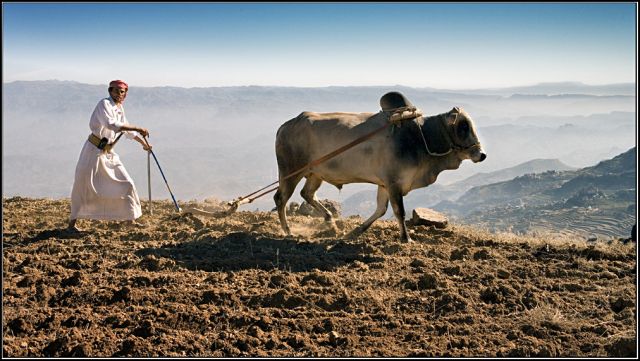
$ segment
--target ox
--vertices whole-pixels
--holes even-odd
[[[435,182],[438,174],[444,170],[457,169],[463,160],[469,159],[475,163],[487,158],[481,146],[471,117],[463,110],[457,107],[446,113],[427,117],[421,116],[419,110],[412,118],[390,126],[369,139],[322,163],[315,165],[291,178],[286,176],[315,160],[385,125],[399,109],[416,109],[401,93],[391,92],[381,98],[382,111],[375,113],[324,113],[304,112],[281,125],[277,132],[275,145],[280,181],[274,197],[282,229],[287,235],[291,234],[287,221],[286,205],[300,180],[306,178],[301,194],[304,200],[322,213],[326,221],[335,229],[335,224],[331,213],[318,202],[315,194],[323,181],[340,188],[347,183],[371,183],[377,185],[377,207],[374,213],[359,226],[348,234],[346,238],[354,238],[367,230],[373,222],[385,214],[390,203],[399,225],[401,241],[412,242],[406,228],[403,198],[409,191],[427,186]]]

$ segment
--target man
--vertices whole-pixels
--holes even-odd
[[[75,172],[75,178],[71,195],[71,210],[68,230],[74,232],[80,231],[76,227],[76,219],[116,220],[129,221],[132,225],[136,225],[135,219],[142,215],[141,204],[133,181],[113,148],[120,136],[124,134],[127,138],[137,140],[147,152],[151,150],[151,145],[139,136],[145,137],[149,135],[148,129],[129,124],[125,116],[123,106],[128,90],[128,84],[121,80],[115,80],[109,83],[108,91],[110,96],[99,101],[90,119],[89,125],[91,132],[81,151]]]

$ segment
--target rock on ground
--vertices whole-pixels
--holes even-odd
[[[441,213],[428,208],[417,208],[413,210],[412,217],[412,225],[420,225],[433,226],[437,228],[446,228],[449,222],[447,217]]]

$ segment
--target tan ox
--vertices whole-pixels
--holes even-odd
[[[388,93],[381,101],[383,111],[376,113],[324,113],[304,112],[283,124],[277,132],[275,146],[280,180],[279,187],[274,197],[282,228],[287,234],[291,234],[287,221],[286,205],[300,180],[306,178],[301,194],[306,201],[324,214],[325,220],[335,227],[332,214],[318,202],[315,193],[324,181],[339,188],[348,183],[370,183],[378,185],[376,210],[366,221],[346,236],[350,238],[356,237],[369,228],[374,221],[384,215],[390,202],[400,228],[400,239],[405,242],[412,241],[406,230],[403,196],[413,189],[425,187],[435,182],[438,174],[444,170],[457,169],[463,160],[469,159],[475,162],[482,162],[486,157],[478,139],[472,119],[463,109],[455,108],[446,113],[428,117],[419,116],[388,127],[371,138],[326,161],[288,179],[284,178],[309,163],[385,125],[393,114],[393,109],[385,108],[384,99],[390,94],[405,100],[399,93]]]

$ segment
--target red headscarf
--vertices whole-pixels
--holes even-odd
[[[109,87],[125,88],[128,89],[128,84],[122,80],[114,80],[110,82]]]

